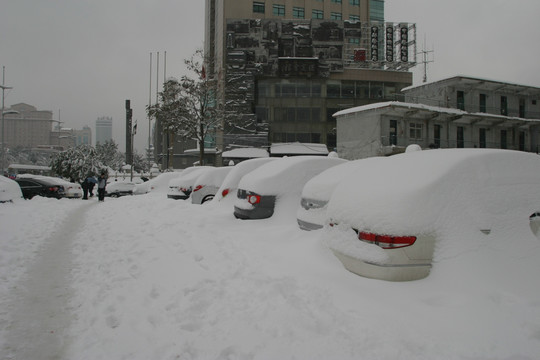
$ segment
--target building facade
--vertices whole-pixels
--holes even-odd
[[[95,125],[96,131],[95,130],[96,136],[96,144],[103,144],[108,141],[112,140],[112,124],[113,120],[112,117],[107,117],[99,117],[96,121]]]
[[[540,111],[540,88],[461,76],[457,76],[439,81],[405,89],[405,102],[392,102],[370,105],[337,112],[338,153],[345,158],[352,159],[388,155],[403,152],[408,145],[417,144],[424,148],[493,148],[508,149],[539,153]]]
[[[5,110],[7,113],[4,117],[4,138],[6,148],[18,147],[31,148],[50,144],[50,137],[53,121],[53,112],[46,110],[37,110],[34,106],[23,103],[18,103]]]
[[[75,144],[76,146],[83,145],[92,145],[92,132],[90,127],[89,126],[85,126],[80,130],[75,130],[74,132],[75,140]]]
[[[332,115],[342,109],[396,99],[404,88],[412,85],[412,74],[408,71],[416,62],[416,31],[414,23],[384,23],[384,2],[373,0],[287,0],[264,1],[239,0],[206,0],[205,53],[207,57],[206,74],[217,83],[217,103],[244,118],[251,118],[253,125],[247,133],[264,135],[268,143],[240,142],[246,138],[236,129],[227,129],[216,137],[218,149],[227,150],[237,145],[258,146],[274,142],[289,142],[324,143],[332,151],[336,146],[336,122]]]

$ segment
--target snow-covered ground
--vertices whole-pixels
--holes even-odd
[[[0,205],[0,359],[145,359],[311,359],[412,359],[531,360],[540,358],[540,241],[522,246],[518,234],[505,245],[480,239],[477,246],[454,250],[451,257],[440,257],[428,278],[419,281],[396,283],[363,278],[346,271],[326,245],[327,230],[305,232],[299,229],[294,216],[275,216],[267,220],[243,221],[234,218],[231,202],[194,205],[190,202],[166,199],[166,182],[149,194],[104,200],[37,199]]]

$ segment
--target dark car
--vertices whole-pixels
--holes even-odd
[[[248,206],[243,208],[239,202],[234,209],[234,217],[241,219],[262,219],[271,217],[274,212],[276,197],[275,195],[262,195],[242,189],[238,189],[237,198],[244,201]]]
[[[35,196],[39,196],[55,198],[59,199],[65,197],[65,190],[63,185],[61,181],[55,181],[54,179],[44,178],[16,178],[15,180],[19,185],[21,189],[24,199],[31,199]]]

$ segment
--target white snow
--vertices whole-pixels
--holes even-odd
[[[144,195],[108,199],[104,202],[39,198],[0,205],[0,359],[19,359],[33,348],[47,358],[76,360],[221,359],[259,360],[290,359],[376,359],[380,360],[415,359],[536,360],[540,351],[540,290],[538,279],[540,272],[540,239],[504,227],[488,236],[478,232],[464,241],[449,245],[437,259],[431,274],[423,280],[397,283],[362,278],[345,270],[326,245],[327,230],[305,232],[298,228],[295,217],[250,221],[235,220],[231,203],[214,201],[205,206],[194,205],[187,201],[171,201],[166,198],[166,181],[161,188]],[[55,302],[49,303],[68,320],[65,329],[55,328],[66,321],[54,322],[57,312],[47,312],[40,324],[20,323],[25,306],[21,300],[22,290],[42,267],[34,265],[56,257],[65,267],[66,289],[49,289]],[[431,194],[417,191],[418,201],[430,205]],[[50,345],[42,348],[29,340],[37,334]],[[55,252],[59,240],[68,251]],[[23,337],[13,330],[21,327],[26,331]],[[414,218],[415,208],[403,209]]]

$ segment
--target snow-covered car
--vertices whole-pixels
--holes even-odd
[[[23,197],[21,189],[17,182],[9,178],[0,175],[0,203],[11,202],[18,199],[22,199]]]
[[[365,277],[394,281],[418,280],[429,275],[437,248],[442,254],[452,248],[472,246],[477,251],[482,251],[482,243],[468,244],[469,240],[484,236],[488,242],[502,237],[514,242],[513,235],[527,230],[530,235],[532,216],[540,210],[540,157],[535,154],[506,150],[484,149],[447,149],[413,152],[367,162],[357,169],[338,185],[328,204],[327,215],[332,226],[328,227],[328,244],[347,270]]]
[[[276,209],[277,204],[281,202],[283,206],[292,208],[294,212],[300,199],[302,189],[307,181],[316,175],[329,168],[347,162],[345,160],[334,157],[310,156],[297,156],[284,158],[263,165],[243,177],[238,186],[237,198],[234,205],[234,217],[242,219],[262,219],[271,217]]]
[[[130,195],[133,195],[135,188],[136,184],[132,182],[124,181],[116,181],[107,184],[105,190],[105,196],[112,197],[118,197]]]
[[[327,204],[333,192],[340,182],[344,179],[357,168],[367,161],[378,161],[382,158],[368,158],[348,162],[329,168],[311,179],[307,182],[302,190],[301,200],[297,212],[297,221],[300,228],[304,230],[315,230],[323,228],[327,219],[326,212]]]
[[[15,180],[19,185],[25,199],[31,199],[36,196],[49,197],[59,199],[65,197],[65,192],[64,188],[65,184],[64,180],[58,178],[43,176],[22,174],[24,175],[18,175]]]
[[[168,188],[167,197],[171,199],[179,199],[183,200],[188,199],[192,191],[194,183],[198,177],[204,173],[204,172],[215,167],[209,166],[197,166],[195,167],[191,167],[183,170],[180,177],[173,179],[169,181]]]
[[[196,180],[194,184],[193,190],[191,194],[191,199],[193,204],[202,204],[213,199],[227,175],[228,175],[233,168],[233,166],[228,166],[224,167],[214,168],[209,170],[200,175]]]
[[[73,183],[65,180],[62,180],[64,185],[64,189],[65,197],[68,198],[81,198],[83,194],[83,191],[81,185],[77,183]]]
[[[232,197],[236,198],[238,184],[242,178],[242,177],[261,166],[271,161],[277,160],[280,158],[270,157],[260,158],[246,160],[241,162],[234,166],[227,176],[224,180],[220,188],[217,192],[215,197],[215,201],[221,201]]]
[[[171,172],[157,173],[157,176],[144,182],[135,184],[134,195],[144,194],[155,191],[158,189],[167,189],[168,182],[172,179],[180,177],[182,173],[178,171],[179,172]]]

